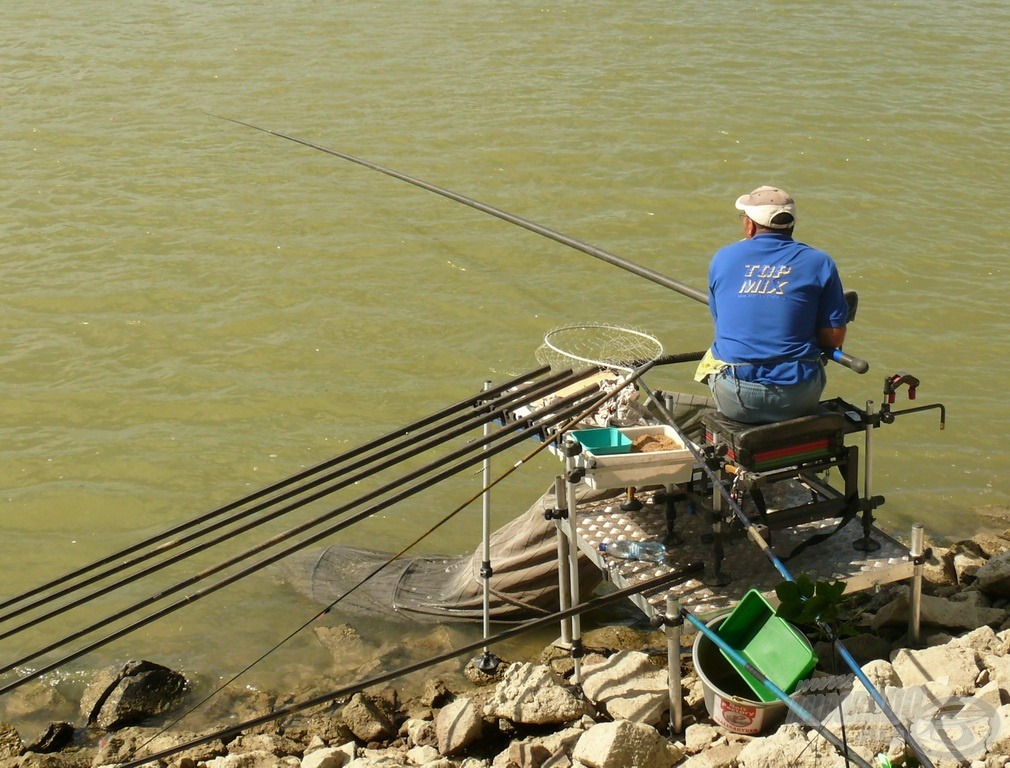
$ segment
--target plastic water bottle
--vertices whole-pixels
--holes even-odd
[[[653,540],[639,541],[621,540],[599,545],[602,552],[614,558],[655,562],[662,562],[666,555],[666,547],[659,541]]]

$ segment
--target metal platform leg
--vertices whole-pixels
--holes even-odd
[[[572,437],[568,436],[565,441],[566,469],[566,496],[568,500],[567,540],[569,567],[569,578],[571,602],[573,607],[580,603],[580,591],[578,565],[577,561],[578,553],[577,543],[578,539],[576,507],[576,494],[574,478],[576,474],[575,458],[582,449]],[[574,664],[572,680],[575,684],[581,684],[581,659],[583,655],[581,632],[580,615],[576,614],[571,618],[571,654]]]
[[[712,552],[713,558],[712,575],[704,582],[710,586],[724,586],[730,583],[731,579],[725,575],[722,569],[724,557],[723,540],[723,531],[725,524],[723,510],[723,497],[720,489],[724,479],[724,472],[720,470],[718,487],[713,481],[711,511],[712,541]]]
[[[559,583],[559,611],[564,612],[572,607],[570,590],[571,580],[569,569],[569,558],[567,538],[562,527],[562,523],[557,522],[558,577]],[[560,521],[565,520],[571,513],[568,502],[567,489],[564,477],[555,476],[555,509],[544,514],[550,519]],[[571,617],[561,620],[560,627],[560,640],[558,644],[565,649],[570,650],[572,640]]]
[[[482,499],[482,536],[483,548],[481,574],[483,581],[483,636],[485,640],[490,636],[490,580],[493,574],[492,566],[490,560],[490,520],[491,500],[490,496],[491,478],[491,470],[490,459],[485,455],[482,467],[483,490]],[[489,646],[485,645],[481,657],[475,660],[476,667],[486,674],[493,674],[501,662],[500,658],[490,652]],[[490,424],[484,424],[484,437],[490,435]],[[484,384],[484,391],[489,390],[492,383],[489,379]],[[483,450],[487,451],[488,445]]]
[[[921,642],[921,607],[923,571],[926,555],[923,547],[924,541],[924,526],[920,523],[916,523],[912,527],[909,555],[914,567],[910,590],[909,635],[909,643],[916,648]]]
[[[878,502],[871,494],[872,476],[872,429],[868,426],[864,432],[864,488],[863,499],[864,507],[861,513],[861,518],[863,530],[863,536],[852,543],[856,551],[867,552],[878,551],[882,545],[870,536],[873,520],[873,510]],[[866,401],[866,413],[870,413],[872,406],[872,401]]]

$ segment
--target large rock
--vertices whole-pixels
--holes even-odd
[[[785,765],[794,768],[845,768],[846,761],[831,744],[813,732],[807,733],[797,725],[785,725],[769,737],[754,740],[746,745],[736,757],[741,768],[780,768]]]
[[[100,742],[100,747],[92,765],[99,766],[125,762],[144,755],[150,755],[194,741],[203,734],[191,731],[181,731],[163,732],[156,728],[129,727],[105,736]],[[178,764],[182,762],[203,763],[226,754],[227,750],[223,742],[218,738],[172,755],[172,764]]]
[[[1010,598],[1010,549],[991,558],[976,571],[975,575],[980,589],[991,596],[999,598]]]
[[[186,679],[180,674],[161,665],[148,661],[130,661],[123,665],[111,666],[99,672],[85,690],[81,700],[81,713],[89,725],[112,731],[163,714],[181,704],[187,685]]]
[[[209,760],[203,764],[208,768],[300,768],[300,760],[292,756],[279,757],[268,751],[262,750],[227,755]]]
[[[1008,618],[1007,611],[1002,609],[979,607],[963,602],[958,602],[923,594],[921,602],[921,625],[938,627],[958,631],[974,629],[982,625],[999,625]],[[890,626],[906,626],[910,613],[910,603],[907,595],[902,594],[880,609],[871,621],[871,627],[875,630]]]
[[[949,641],[949,647],[965,647],[973,649],[979,656],[994,655],[1002,656],[1007,654],[1010,649],[1010,635],[1004,634],[997,634],[990,626],[981,626]]]
[[[880,659],[877,659],[866,664],[861,667],[863,672],[876,689],[881,690],[886,686],[899,686],[901,682],[891,663]]]
[[[978,657],[974,649],[944,645],[919,650],[903,649],[896,652],[891,659],[891,663],[903,686],[907,687],[934,682],[942,683],[948,687],[951,695],[968,694],[974,690],[975,682],[980,670]]]
[[[345,747],[325,747],[313,751],[305,755],[301,761],[301,768],[342,768],[354,758],[353,742],[349,750]]]
[[[359,693],[354,695],[348,703],[341,711],[343,721],[357,739],[364,743],[384,741],[393,737],[397,732],[392,718],[385,708],[374,698],[365,694]]]
[[[41,754],[47,754],[61,751],[72,743],[75,731],[72,724],[65,722],[50,722],[39,736],[25,746],[25,751]]]
[[[14,726],[5,722],[0,722],[0,759],[13,758],[20,756],[24,751],[24,745],[18,732]]]
[[[591,768],[669,768],[684,757],[682,750],[670,744],[653,727],[622,720],[595,725],[583,734],[576,745],[572,756],[575,761]]]
[[[598,705],[602,705],[614,720],[623,719],[653,725],[660,723],[663,713],[669,710],[669,684],[665,667],[656,667],[645,653],[634,651],[621,651],[608,658],[584,663],[582,689],[588,699]]]
[[[445,755],[457,754],[480,737],[482,729],[482,720],[478,709],[473,700],[467,697],[460,697],[440,710],[435,721],[435,728],[439,754]]]
[[[954,543],[943,556],[954,571],[956,580],[959,585],[969,584],[975,580],[979,568],[987,562],[988,557],[984,555],[979,545],[970,540]]]
[[[490,717],[504,718],[518,724],[533,725],[562,724],[578,720],[586,711],[585,704],[561,685],[548,667],[526,663],[517,663],[509,666],[485,706],[485,714]]]

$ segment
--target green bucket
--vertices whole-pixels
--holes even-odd
[[[786,694],[792,694],[799,682],[809,677],[817,663],[817,658],[806,638],[792,625],[775,615],[775,610],[760,592],[751,589],[718,628],[718,635],[752,665]],[[734,666],[761,702],[777,701],[777,697],[761,682],[722,651],[727,660]]]

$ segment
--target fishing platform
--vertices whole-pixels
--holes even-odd
[[[864,409],[840,399],[823,401],[820,414],[773,424],[757,425],[734,422],[711,408],[701,409],[694,441],[671,420],[679,396],[651,392],[641,412],[658,411],[666,418],[630,427],[591,427],[538,435],[564,464],[564,472],[555,478],[558,509],[544,513],[555,521],[559,537],[559,552],[570,551],[570,563],[558,562],[562,608],[579,600],[578,587],[570,576],[576,567],[576,552],[589,559],[616,588],[624,589],[704,563],[704,570],[661,591],[634,595],[631,599],[653,622],[662,616],[670,599],[699,616],[711,615],[732,607],[752,588],[771,596],[783,577],[774,563],[788,560],[790,569],[815,581],[843,581],[848,592],[864,591],[912,577],[918,553],[877,526],[875,514],[885,500],[871,491],[872,432],[902,414],[938,408],[943,429],[946,411],[939,403],[897,411],[890,408],[902,386],[914,400],[919,380],[903,372],[885,379],[883,404],[875,411],[868,400]],[[665,555],[654,559],[632,559],[612,556],[614,542],[661,542]],[[520,418],[550,407],[552,395],[523,409]],[[661,448],[639,452],[635,446],[643,440],[661,441]],[[582,486],[587,486],[603,498],[579,499]]]

